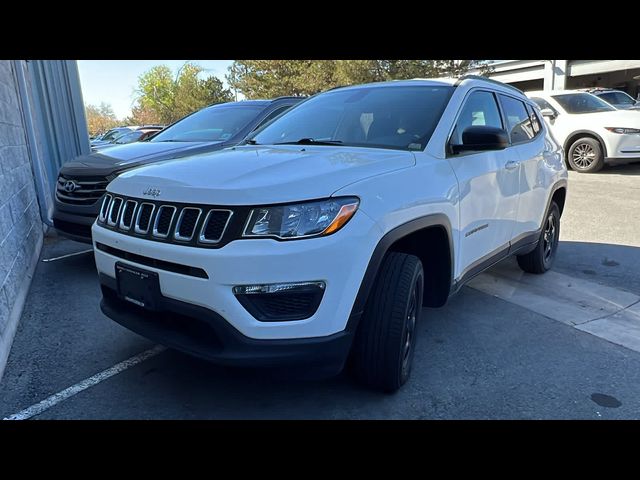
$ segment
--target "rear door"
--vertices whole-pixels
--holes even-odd
[[[459,182],[460,246],[457,253],[455,276],[457,280],[481,266],[486,262],[507,254],[517,210],[519,191],[519,174],[517,158],[510,147],[504,150],[486,151],[472,151],[455,154],[449,153],[448,158]],[[473,89],[466,97],[449,140],[449,144],[461,144],[463,130],[470,125],[484,125],[505,128],[499,109],[496,93],[482,89]]]
[[[545,173],[543,166],[545,146],[545,139],[540,126],[540,120],[531,107],[518,98],[500,93],[499,97],[505,120],[512,144],[511,148],[512,160],[518,162],[518,183],[519,199],[517,213],[510,239],[515,244],[521,241],[530,241],[540,225],[544,211],[546,207],[547,183],[544,177]]]

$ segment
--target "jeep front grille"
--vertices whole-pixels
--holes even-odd
[[[111,226],[115,226],[119,218],[123,202],[123,198],[117,197],[110,202],[109,212],[107,220],[107,224]]]
[[[220,244],[233,215],[232,210],[202,205],[186,205],[136,199],[113,195],[108,193],[103,202],[98,219],[98,223],[103,226],[126,234],[158,241],[170,242],[178,244],[205,247],[215,247]]]
[[[232,212],[228,210],[210,210],[207,214],[204,224],[204,227],[200,234],[199,241],[203,243],[215,243],[219,242],[232,216]]]
[[[149,228],[151,224],[151,220],[155,209],[155,205],[148,203],[142,203],[138,212],[135,224],[134,232],[140,234],[146,234],[149,232]]]
[[[174,236],[175,240],[190,241],[193,237],[195,229],[202,211],[200,208],[184,207],[181,212],[176,225]]]
[[[81,205],[85,206],[92,205],[98,201],[104,194],[109,181],[105,178],[96,178],[92,179],[67,177],[60,175],[56,183],[56,198],[61,202],[73,205]]]
[[[121,217],[120,216],[119,228],[123,230],[129,230],[132,225],[135,211],[138,204],[135,200],[127,200],[125,204],[124,203],[124,208]]]
[[[163,205],[159,207],[158,212],[156,216],[153,231],[153,235],[158,237],[165,238],[169,235],[169,233],[172,223],[174,217],[176,212],[176,207],[169,205]]]

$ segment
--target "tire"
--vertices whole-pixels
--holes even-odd
[[[546,215],[541,234],[536,248],[531,252],[524,255],[517,256],[517,261],[521,269],[526,272],[536,274],[541,274],[546,272],[552,267],[555,257],[557,249],[560,231],[560,211],[556,202],[552,201],[549,209]]]
[[[415,351],[416,327],[422,308],[424,277],[422,264],[419,258],[412,255],[395,252],[391,252],[384,259],[368,300],[354,340],[351,363],[352,371],[360,382],[369,387],[391,393],[396,391],[409,379],[413,357]]]
[[[602,169],[604,165],[604,156],[602,146],[596,139],[589,137],[582,137],[575,141],[568,150],[567,159],[569,164],[574,171],[585,173],[594,173]]]

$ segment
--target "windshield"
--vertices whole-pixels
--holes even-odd
[[[590,113],[608,111],[614,111],[615,109],[610,105],[601,99],[589,93],[573,93],[569,94],[553,95],[552,97],[560,104],[567,113],[574,114]]]
[[[234,104],[233,106],[223,105],[205,108],[190,115],[180,120],[148,141],[152,142],[171,142],[223,141],[231,138],[249,124],[267,106],[257,105],[248,105]]]
[[[127,129],[115,129],[106,133],[100,140],[105,141],[112,141],[117,138],[123,134],[127,133],[130,131]]]
[[[390,87],[367,87],[330,91],[312,98],[296,107],[275,120],[252,138],[252,142],[258,144],[289,144],[293,143],[316,144],[337,144],[341,145],[410,150],[422,150],[426,145],[453,91],[453,86],[392,86]]]
[[[635,105],[635,100],[631,97],[625,93],[617,91],[611,92],[603,93],[599,94],[598,97],[603,99],[611,104],[618,105]]]
[[[144,133],[145,132],[139,131],[133,131],[135,132],[128,133],[117,138],[114,143],[121,144],[131,143],[139,140],[140,138]]]

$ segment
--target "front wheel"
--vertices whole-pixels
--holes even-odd
[[[552,267],[559,241],[560,227],[560,211],[556,202],[552,200],[537,246],[533,251],[524,255],[517,256],[518,263],[522,270],[529,273],[539,274],[544,273]]]
[[[418,257],[404,253],[390,252],[384,260],[371,292],[355,338],[352,352],[353,370],[357,378],[365,385],[388,392],[395,392],[409,379],[414,352],[417,329],[416,325],[419,320],[422,308],[424,277],[422,263]]]
[[[604,165],[604,157],[603,150],[599,142],[593,138],[589,137],[583,137],[574,142],[569,149],[568,154],[568,162],[574,171],[585,173],[593,173],[602,169]]]

